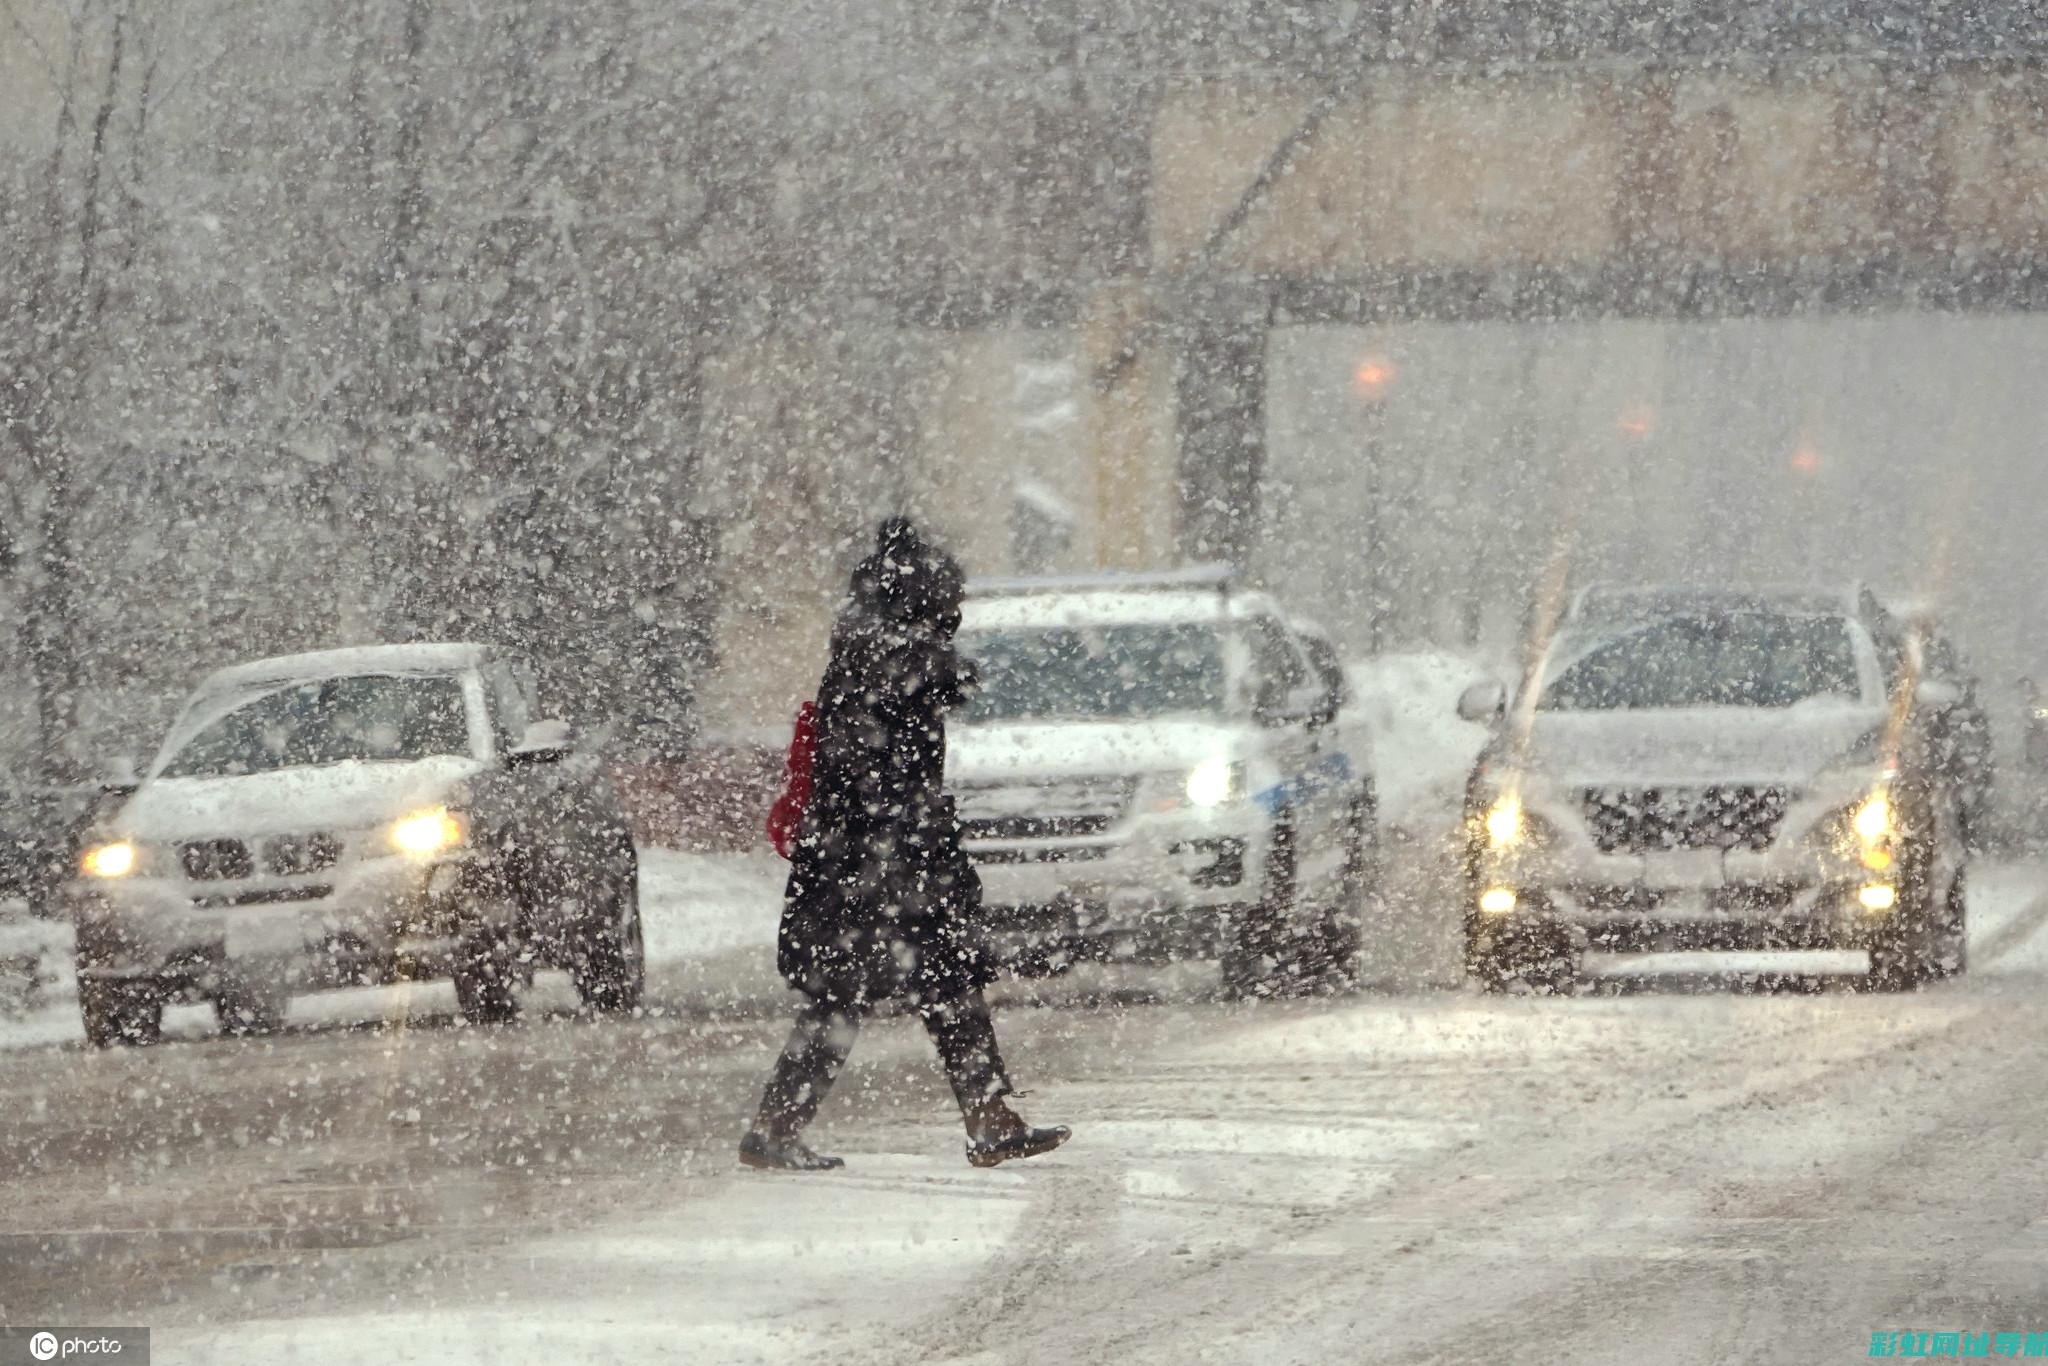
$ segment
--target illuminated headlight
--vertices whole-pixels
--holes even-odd
[[[1479,906],[1483,912],[1495,915],[1507,914],[1515,909],[1518,902],[1518,896],[1511,888],[1496,887],[1485,890],[1479,897]]]
[[[1501,798],[1487,811],[1485,824],[1490,844],[1496,848],[1509,847],[1519,842],[1523,837],[1525,826],[1522,804],[1517,796],[1511,794]]]
[[[1187,801],[1194,806],[1213,807],[1235,800],[1243,794],[1244,772],[1242,764],[1221,757],[1203,761],[1192,769],[1186,779],[1184,790]]]
[[[88,876],[111,879],[125,877],[134,871],[138,862],[136,846],[124,841],[101,845],[90,849],[83,855],[81,862],[82,872]]]
[[[1892,832],[1892,809],[1887,795],[1881,792],[1873,795],[1856,810],[1852,819],[1852,826],[1858,837],[1867,844],[1877,844]]]
[[[1858,898],[1862,906],[1869,911],[1876,912],[1888,911],[1895,906],[1897,897],[1895,888],[1888,884],[1877,883],[1866,885],[1859,890]]]
[[[400,852],[416,858],[424,858],[461,844],[464,838],[462,826],[445,807],[436,807],[411,814],[397,822],[390,830],[391,843]]]

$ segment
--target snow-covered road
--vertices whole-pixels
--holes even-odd
[[[819,1127],[819,1142],[850,1159],[846,1173],[790,1179],[736,1170],[730,1153],[780,1029],[754,990],[706,994],[697,978],[662,978],[670,1015],[623,1026],[548,1016],[492,1033],[448,1027],[422,1006],[397,1028],[300,1030],[270,1042],[191,1041],[136,1055],[33,1047],[0,1058],[0,1322],[151,1323],[160,1360],[302,1362],[1184,1361],[1468,1360],[1512,1354],[1597,1361],[1862,1358],[1875,1330],[2048,1331],[2048,1101],[2039,1082],[2048,1053],[2048,869],[2014,864],[1977,879],[1971,975],[1904,998],[1837,990],[1621,990],[1563,1002],[1429,992],[1242,1007],[1212,1001],[1200,970],[1072,980],[1011,997],[998,1021],[1031,1116],[1073,1124],[1078,1136],[1056,1156],[985,1173],[970,1169],[923,1033],[903,1021],[875,1025]]]

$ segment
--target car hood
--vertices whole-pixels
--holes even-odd
[[[1783,710],[1723,708],[1690,710],[1538,712],[1532,728],[1525,763],[1527,770],[1565,786],[1742,783],[1802,784],[1845,755],[1886,719],[1883,708],[1856,704],[1810,705]]]
[[[1242,731],[1211,721],[1183,719],[1123,722],[991,723],[953,728],[948,735],[948,777],[956,782],[985,783],[1069,775],[1136,774],[1185,769],[1220,755],[1235,755]]]
[[[138,789],[111,823],[125,836],[154,841],[213,836],[242,836],[367,827],[397,819],[411,811],[447,800],[452,789],[484,768],[482,760],[444,755],[411,762],[346,763],[229,777],[153,779]]]

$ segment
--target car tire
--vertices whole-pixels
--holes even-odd
[[[1220,963],[1224,994],[1231,999],[1278,996],[1284,993],[1298,980],[1302,955],[1300,945],[1288,942],[1291,934],[1299,929],[1296,917],[1299,896],[1292,826],[1283,823],[1276,827],[1272,846],[1268,854],[1260,901],[1241,910],[1228,925]]]
[[[1966,973],[1968,968],[1968,902],[1966,873],[1960,869],[1951,883],[1948,900],[1948,913],[1944,923],[1945,942],[1942,954],[1941,970],[1944,978],[1960,976]]]
[[[470,930],[457,944],[453,975],[459,1010],[468,1023],[481,1026],[509,1023],[518,1018],[520,1007],[517,989],[522,978],[514,949],[514,936],[510,931],[493,925]]]
[[[1338,903],[1326,917],[1324,929],[1324,954],[1329,972],[1341,983],[1357,982],[1367,904],[1380,886],[1378,831],[1375,804],[1370,794],[1355,799],[1348,811],[1345,838],[1345,861],[1341,878]]]
[[[222,1033],[236,1037],[251,1037],[271,1035],[281,1031],[289,1000],[287,993],[239,985],[220,990],[213,996],[213,1005]]]
[[[637,871],[628,874],[621,889],[615,893],[603,922],[589,928],[571,964],[572,979],[582,1004],[588,1009],[607,1014],[627,1014],[640,1006],[645,991],[645,952],[638,893]]]
[[[154,1045],[161,1040],[163,995],[156,983],[144,981],[81,980],[79,984],[79,997],[87,1043],[96,1048]]]
[[[1580,954],[1561,931],[1543,926],[1501,926],[1502,933],[1484,934],[1476,923],[1468,922],[1466,937],[1466,969],[1484,992],[1504,995],[1520,989],[1532,994],[1571,995],[1578,981]]]
[[[1889,930],[1870,947],[1869,983],[1873,990],[1892,992],[1911,991],[1967,970],[1967,894],[1964,875],[1960,871],[1952,882],[1946,903],[1938,915],[1929,907],[1906,923]]]

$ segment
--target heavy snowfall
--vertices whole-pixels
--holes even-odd
[[[492,0],[0,0],[0,1364],[87,1355],[184,1363],[865,1362],[1822,1361],[1885,1356],[2048,1357],[2048,473],[2039,379],[2048,363],[2048,17],[2021,0],[866,0]]]

